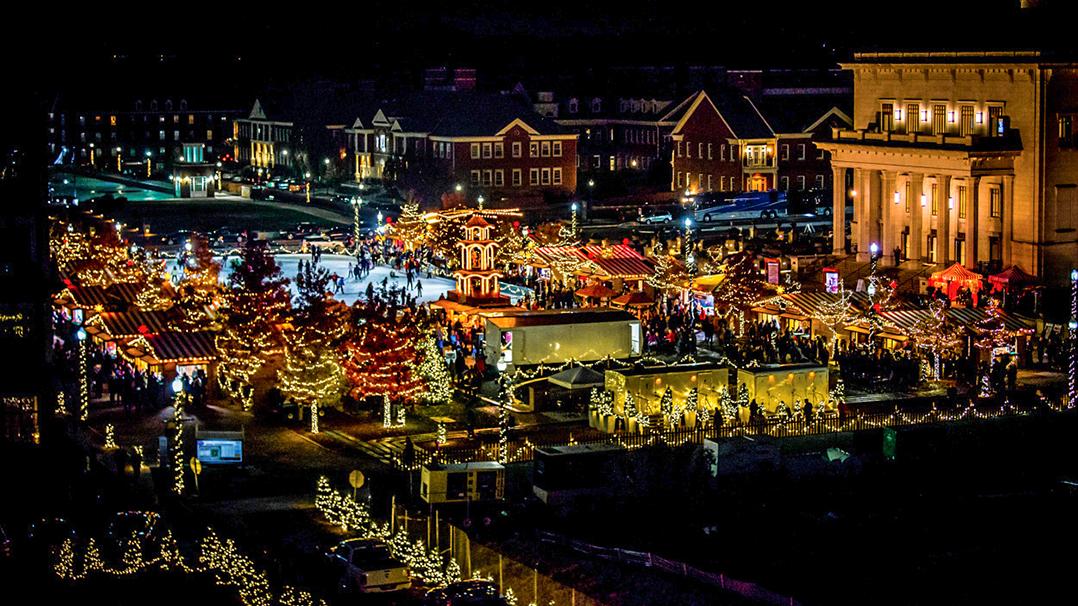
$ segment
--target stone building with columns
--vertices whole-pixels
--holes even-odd
[[[848,235],[859,260],[868,260],[870,243],[878,243],[885,262],[892,262],[894,249],[899,248],[901,259],[945,265],[956,262],[974,270],[995,271],[1014,264],[1050,283],[1063,282],[1078,256],[1078,63],[1051,58],[1038,51],[1000,52],[921,52],[859,53],[841,67],[854,72],[854,129],[833,129],[832,140],[816,144],[830,153],[834,182],[851,184],[848,190],[834,188],[834,251],[842,255],[847,249],[844,214],[836,211],[852,201],[855,211]]]

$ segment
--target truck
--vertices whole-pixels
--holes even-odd
[[[325,554],[331,563],[341,569],[341,585],[343,589],[364,593],[385,593],[408,589],[412,582],[407,566],[400,561],[392,557],[387,544],[381,541],[369,539],[350,539],[341,542]]]

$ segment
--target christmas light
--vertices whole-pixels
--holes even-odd
[[[118,446],[115,440],[115,435],[114,426],[110,423],[105,426],[105,439],[104,448],[107,450],[114,450],[118,448]]]

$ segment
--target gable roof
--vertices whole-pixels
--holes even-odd
[[[751,100],[739,92],[732,90],[710,91],[701,90],[682,102],[663,118],[663,121],[676,119],[678,122],[672,132],[676,134],[681,131],[690,116],[706,103],[716,111],[737,139],[761,139],[774,137],[774,131]]]
[[[822,122],[832,116],[852,127],[851,115],[853,102],[852,95],[824,95],[798,94],[796,95],[766,95],[756,104],[776,133],[786,134],[805,133],[813,130]]]

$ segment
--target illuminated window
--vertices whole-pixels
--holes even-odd
[[[931,216],[938,216],[939,206],[939,201],[937,193],[937,184],[933,183],[930,187],[931,205]]]
[[[960,135],[965,136],[972,135],[974,131],[974,108],[970,105],[965,105],[960,108],[960,121],[959,125],[960,129]]]
[[[932,126],[933,130],[933,134],[937,135],[946,133],[946,106],[941,104],[937,104],[933,106],[933,122]]]
[[[918,104],[907,104],[906,108],[907,132],[910,133],[917,133],[920,129],[920,109]]]
[[[959,186],[957,189],[958,217],[961,219],[965,219],[967,215],[967,188],[964,186]]]
[[[110,115],[109,119],[110,125],[114,127],[117,126],[117,117],[114,115]]]
[[[990,216],[993,218],[1002,218],[1002,203],[1001,190],[997,187],[990,188]]]
[[[894,120],[894,111],[893,104],[889,103],[884,103],[881,105],[880,120],[880,128],[882,132],[890,132],[893,130]]]
[[[529,142],[529,157],[534,158],[539,157],[539,143],[535,141]]]
[[[195,117],[193,114],[189,114],[188,117],[188,125],[193,125],[195,122]]]

